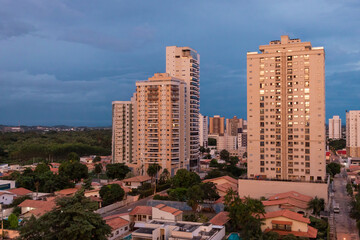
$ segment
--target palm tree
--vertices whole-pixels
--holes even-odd
[[[161,167],[160,165],[155,163],[156,164],[153,164],[149,165],[149,166],[147,170],[147,174],[151,177],[151,183],[153,183],[153,177],[155,177],[159,171],[160,171]],[[156,182],[155,184],[155,193],[156,191]]]
[[[325,210],[324,209],[325,203],[323,198],[321,198],[319,199],[316,195],[316,197],[309,201],[308,204],[308,209],[313,211],[313,215],[314,214],[317,216],[319,216],[321,211]]]

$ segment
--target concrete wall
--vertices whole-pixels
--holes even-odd
[[[238,188],[239,196],[244,197],[249,196],[253,198],[259,198],[263,196],[267,198],[273,195],[286,192],[293,191],[299,192],[299,193],[313,197],[317,196],[319,198],[323,198],[327,204],[328,200],[328,183],[295,182],[287,181],[277,181],[257,180],[243,179],[239,179],[238,184]]]
[[[193,209],[189,206],[188,206],[186,202],[172,201],[154,200],[152,199],[147,202],[147,205],[150,206],[154,207],[158,205],[159,204],[164,204],[171,207],[184,211],[190,211]],[[212,207],[215,211],[217,213],[224,211],[224,205],[220,203],[216,203],[218,204],[202,204],[200,205],[204,208]]]
[[[95,211],[97,212],[95,213],[102,214],[103,214],[111,211],[118,208],[125,206],[126,204],[134,202],[138,200],[139,196],[128,196],[126,200],[120,201],[115,203],[99,209]]]

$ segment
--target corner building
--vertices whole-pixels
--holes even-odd
[[[149,165],[156,163],[162,167],[162,171],[166,168],[173,176],[179,168],[188,168],[189,163],[186,148],[186,127],[187,117],[185,111],[186,107],[187,95],[186,83],[179,79],[172,77],[166,73],[157,73],[146,81],[140,81],[136,82],[136,106],[137,116],[136,120],[137,130],[136,137],[137,146],[136,157],[138,166],[139,174],[145,175]]]
[[[200,145],[199,128],[200,95],[200,55],[193,49],[186,47],[168,46],[166,49],[166,73],[168,73],[172,76],[185,81],[187,90],[187,97],[186,116],[188,116],[186,130],[186,138],[187,150],[190,162],[190,170],[197,171],[199,167],[200,154],[199,149]]]
[[[248,130],[248,178],[291,179],[305,181],[323,181],[326,175],[325,168],[325,84],[325,55],[323,47],[312,47],[311,42],[303,42],[299,39],[291,39],[287,36],[281,36],[281,40],[271,41],[269,45],[259,46],[260,52],[247,52],[247,108]]]

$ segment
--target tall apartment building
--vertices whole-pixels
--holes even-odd
[[[136,136],[137,142],[137,155],[136,157],[141,175],[145,174],[149,165],[156,163],[160,165],[164,171],[165,167],[173,176],[179,168],[189,168],[189,163],[187,155],[186,143],[187,116],[186,112],[187,96],[187,88],[185,82],[171,76],[167,73],[157,73],[146,81],[136,81],[137,122],[136,120],[137,130]]]
[[[208,146],[208,117],[201,114],[199,114],[199,136],[200,146],[207,148]]]
[[[335,115],[332,119],[329,119],[329,138],[332,139],[341,139],[342,135],[342,131],[341,120],[339,116]]]
[[[214,117],[209,117],[209,134],[213,134],[224,135],[225,131],[225,118],[218,115],[214,115]]]
[[[134,101],[113,101],[112,104],[112,163],[122,163],[129,164],[133,163],[135,158],[134,154],[134,124],[133,126],[135,116],[134,115]]]
[[[166,72],[173,76],[186,82],[187,92],[187,100],[186,115],[188,116],[187,123],[187,144],[187,151],[189,154],[191,170],[197,170],[199,166],[200,154],[199,149],[200,145],[199,130],[199,121],[200,99],[200,55],[194,50],[188,47],[167,46],[166,49]]]
[[[352,110],[354,111],[347,111],[346,114],[346,143],[347,155],[350,157],[360,157],[360,110],[355,110],[357,111]]]
[[[240,118],[240,119],[235,116],[234,117],[230,119],[226,119],[226,131],[228,135],[233,136],[237,136],[239,132],[240,132],[243,127],[244,123],[244,119]]]
[[[285,179],[293,179],[305,181],[323,181],[326,175],[325,168],[325,76],[324,68],[325,64],[324,47],[312,47],[311,42],[303,42],[299,39],[291,39],[287,36],[281,36],[281,40],[271,41],[269,45],[259,46],[260,52],[247,52],[247,105],[248,135],[248,177],[253,178],[260,176],[268,178]]]

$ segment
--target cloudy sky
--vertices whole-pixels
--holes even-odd
[[[246,51],[258,51],[258,46],[277,39],[286,34],[304,41],[311,41],[313,46],[324,46],[326,53],[326,80],[327,118],[335,114],[340,115],[344,120],[345,110],[360,109],[360,1],[356,0],[247,1],[231,0],[222,1],[200,0],[195,1],[117,0],[67,0],[0,0],[0,124],[49,125],[64,124],[68,125],[107,126],[111,125],[111,102],[115,100],[128,100],[135,89],[135,81],[148,79],[154,72],[165,72],[165,49],[167,45],[189,46],[197,50],[201,56],[201,112],[206,115],[220,114],[226,117],[246,117]]]

